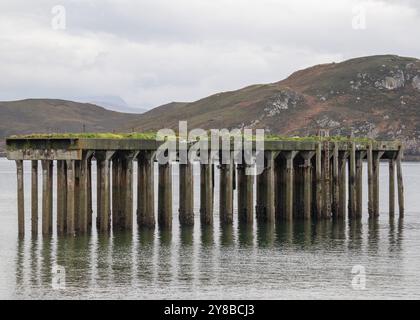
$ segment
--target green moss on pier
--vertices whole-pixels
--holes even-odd
[[[156,140],[157,132],[134,132],[132,133],[59,133],[39,134],[17,135],[9,137],[12,139],[112,139],[118,140],[121,139],[150,140]],[[351,142],[367,144],[376,140],[365,137],[358,137],[332,136],[328,137],[312,136],[307,136],[303,137],[293,136],[294,137],[271,134],[265,134],[265,141],[284,141],[307,142],[319,142],[323,141],[338,142]],[[250,137],[250,140],[256,140],[255,136]]]
[[[156,136],[156,132],[148,132],[140,133],[134,132],[136,133],[62,133],[40,134],[16,135],[9,137],[15,139],[116,139],[114,140],[123,139],[127,139],[150,140],[155,140]]]

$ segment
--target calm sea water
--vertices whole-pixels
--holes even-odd
[[[231,299],[337,299],[363,299],[420,298],[420,164],[406,162],[403,167],[405,178],[406,200],[406,217],[402,220],[388,218],[387,209],[388,177],[386,164],[381,169],[381,217],[373,222],[367,218],[366,207],[362,220],[358,222],[334,222],[284,224],[274,227],[260,226],[240,227],[235,220],[233,227],[219,227],[218,218],[217,179],[216,175],[215,223],[213,228],[201,228],[198,219],[193,229],[180,228],[177,219],[178,204],[177,171],[174,167],[174,224],[172,232],[163,232],[157,229],[150,232],[139,231],[120,233],[109,236],[98,236],[95,229],[89,236],[71,238],[54,236],[33,238],[29,232],[30,220],[30,170],[26,167],[25,179],[27,235],[22,241],[17,238],[16,188],[15,163],[0,158],[0,298],[35,299],[198,299],[202,298]],[[353,278],[352,269],[356,265],[364,266],[366,274],[366,290],[355,290],[351,284]],[[53,271],[56,265],[65,267],[65,288],[57,289],[52,284],[57,275]],[[199,201],[196,197],[195,210],[197,216]]]

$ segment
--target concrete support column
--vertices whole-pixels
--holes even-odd
[[[80,162],[80,166],[79,189],[79,223],[78,228],[80,233],[85,233],[88,231],[89,219],[88,217],[90,213],[89,210],[89,179],[89,159],[92,155],[92,151],[85,151],[82,156],[82,160]]]
[[[76,205],[75,194],[75,174],[76,176],[75,160],[66,160],[67,178],[67,202],[66,207],[67,205],[66,212],[66,233],[69,235],[73,235],[75,232],[75,220],[76,210],[75,203]]]
[[[348,210],[348,214],[349,218],[355,218],[356,216],[356,155],[355,144],[356,143],[352,142],[349,149],[349,172],[348,176],[349,176],[348,186],[349,190],[348,191],[349,195]]]
[[[317,214],[316,215],[318,219],[321,219],[323,215],[323,199],[322,172],[322,147],[321,143],[318,143],[316,147],[316,161],[315,170],[316,170],[315,174],[316,184],[316,210]]]
[[[303,219],[307,220],[311,219],[312,197],[311,198],[312,192],[312,164],[311,160],[315,153],[309,151],[305,151],[300,153],[304,161],[303,166]]]
[[[331,181],[330,158],[330,146],[328,141],[325,141],[323,145],[324,145],[324,153],[322,159],[322,178],[323,176],[322,192],[323,196],[322,197],[323,204],[322,215],[323,218],[329,218],[331,215]]]
[[[18,218],[18,232],[20,237],[24,236],[25,231],[24,202],[24,177],[23,160],[16,160],[17,174],[17,196]]]
[[[340,193],[339,174],[340,170],[339,169],[339,149],[338,144],[336,141],[334,144],[333,156],[332,165],[332,183],[333,189],[332,187],[333,192],[332,197],[332,214],[334,218],[338,218],[339,214],[339,203],[340,199],[339,197]]]
[[[159,174],[158,197],[158,221],[159,227],[169,229],[172,225],[172,171],[172,166],[170,162],[165,164],[159,164]]]
[[[125,183],[123,187],[125,191],[124,196],[125,196],[124,201],[125,229],[131,230],[133,226],[133,161],[137,156],[139,152],[130,152],[125,155],[123,165],[123,174]]]
[[[52,179],[53,171],[53,160],[42,160],[43,182],[42,208],[42,233],[45,235],[52,233],[52,215],[53,183]]]
[[[75,232],[79,232],[80,220],[81,220],[80,213],[81,215],[80,208],[80,187],[81,167],[81,161],[79,160],[75,160],[75,170],[74,185],[74,189],[75,189],[74,193],[75,205],[74,203],[75,209],[75,213],[74,226]]]
[[[379,178],[380,160],[384,152],[380,151],[377,151],[373,152],[373,193],[374,197],[373,206],[373,212],[374,216],[379,216]]]
[[[220,222],[224,224],[233,224],[233,181],[234,163],[232,155],[230,158],[229,164],[223,164],[223,163],[219,165],[220,173],[220,187],[219,189],[220,193],[219,200],[219,204]],[[221,155],[219,159],[222,159]]]
[[[88,184],[87,191],[87,197],[88,207],[87,216],[88,230],[90,230],[92,226],[93,207],[92,204],[92,156],[88,158],[87,163],[87,186]]]
[[[295,157],[297,153],[296,151],[286,151],[288,152],[284,152],[284,153],[286,160],[286,190],[285,195],[286,193],[285,202],[285,219],[289,221],[293,221],[293,201],[294,197],[293,193],[294,185],[294,167],[293,162]]]
[[[193,168],[193,164],[189,162],[185,164],[179,164],[179,221],[182,226],[190,226],[194,225],[194,183]]]
[[[32,171],[31,176],[31,226],[32,234],[34,235],[38,234],[38,161],[36,160],[32,160],[31,163],[31,167]]]
[[[370,217],[373,217],[374,213],[374,190],[373,186],[374,182],[373,173],[373,155],[372,144],[369,144],[367,149],[367,153],[368,173],[368,212]]]
[[[404,216],[404,189],[403,180],[402,167],[401,163],[403,156],[403,150],[401,146],[396,159],[397,173],[398,194],[399,212],[399,216],[402,217]]]
[[[213,164],[210,158],[209,164],[200,164],[200,214],[201,224],[205,225],[209,225],[213,224]]]
[[[395,213],[395,166],[396,162],[395,158],[391,158],[389,161],[389,214],[392,218],[393,217]]]
[[[246,175],[248,167],[248,171],[251,170],[251,167],[245,164],[237,164],[237,173],[238,181],[237,183],[238,187],[237,191],[238,211],[238,218],[241,223],[252,224],[254,219],[253,218],[254,214],[253,209],[254,205],[253,196],[253,190],[254,176],[250,174]]]
[[[363,158],[365,157],[366,153],[362,151],[357,151],[356,154],[356,207],[356,211],[355,213],[357,218],[358,218],[362,217],[363,207]]]
[[[266,189],[265,201],[266,215],[265,220],[270,223],[275,223],[275,191],[276,193],[275,186],[275,159],[277,156],[279,154],[271,151],[266,151],[265,154],[266,159],[265,180],[266,185],[265,189]]]
[[[139,152],[119,152],[114,155],[112,162],[112,221],[113,229],[126,229],[131,230],[133,225],[133,161]]]
[[[256,176],[256,204],[255,208],[256,212],[256,217],[258,221],[262,222],[266,221],[266,197],[267,191],[266,178],[267,172],[266,168],[266,164],[265,163],[264,169],[260,174]]]
[[[110,224],[110,161],[115,151],[96,151],[95,156],[97,161],[98,171],[98,184],[99,182],[98,193],[99,191],[98,197],[99,201],[98,202],[97,223],[100,232],[108,232]]]
[[[339,154],[338,164],[339,172],[339,197],[338,214],[338,218],[343,219],[344,219],[346,214],[347,198],[346,188],[347,182],[346,183],[347,177],[346,172],[347,164],[347,160],[349,153],[346,151],[340,151]]]
[[[120,153],[116,152],[112,160],[112,222],[113,230],[120,229],[122,224],[122,211],[121,204],[122,206],[121,189],[121,176],[122,166]]]
[[[57,234],[61,235],[65,233],[66,229],[67,209],[67,168],[65,160],[58,160],[57,163]]]
[[[155,227],[154,202],[154,161],[155,157],[153,151],[144,151],[139,154],[138,159],[138,193],[137,218],[137,222],[140,227],[153,228]]]

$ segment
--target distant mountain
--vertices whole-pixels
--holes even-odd
[[[33,99],[11,102],[0,102],[0,139],[12,134],[53,132],[110,131],[146,131],[167,128],[178,128],[178,121],[187,119],[189,128],[264,128],[268,132],[286,135],[304,135],[315,134],[319,128],[329,128],[331,135],[344,135],[369,136],[382,139],[400,139],[405,142],[407,154],[420,155],[420,60],[390,55],[384,55],[352,59],[344,62],[320,65],[296,72],[286,79],[276,83],[253,85],[239,90],[219,93],[194,102],[173,102],[156,108],[141,115],[111,111],[93,104],[49,99]]]
[[[347,135],[353,132],[357,136],[368,136],[386,139],[401,139],[405,141],[408,153],[420,154],[420,63],[419,59],[387,55],[358,58],[339,63],[332,63],[320,65],[296,72],[286,79],[276,83],[253,85],[239,90],[219,93],[191,103],[172,103],[161,106],[143,114],[139,119],[133,119],[128,126],[140,130],[159,129],[163,126],[177,129],[179,120],[188,120],[189,128],[264,128],[269,132],[287,135],[303,135],[314,134],[320,128],[329,128],[332,135]]]
[[[81,132],[84,130],[87,132],[103,132],[117,130],[127,126],[127,122],[140,118],[140,116],[126,113],[121,113],[107,110],[104,108],[92,104],[80,103],[62,100],[44,99],[29,99],[25,100],[6,102],[0,102],[0,140],[10,135],[31,133],[66,132]]]
[[[140,108],[136,108],[127,104],[121,97],[109,95],[99,96],[77,97],[72,100],[83,103],[88,103],[96,105],[101,106],[109,110],[126,113],[134,113],[138,114],[143,113],[147,111],[147,109]]]

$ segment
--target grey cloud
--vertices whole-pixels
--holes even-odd
[[[121,97],[133,106],[151,107],[174,100],[190,101],[218,91],[229,90],[255,83],[279,81],[293,71],[318,63],[324,63],[362,55],[389,53],[412,56],[418,55],[420,45],[408,35],[419,28],[418,5],[413,1],[302,0],[286,1],[262,0],[258,1],[196,0],[166,1],[162,0],[120,1],[78,0],[62,1],[67,13],[67,30],[57,31],[51,30],[51,8],[58,3],[52,0],[27,1],[7,0],[0,3],[0,69],[3,75],[0,81],[0,99],[32,97],[58,97],[115,95]],[[352,30],[353,7],[361,3],[367,7],[367,30]]]

